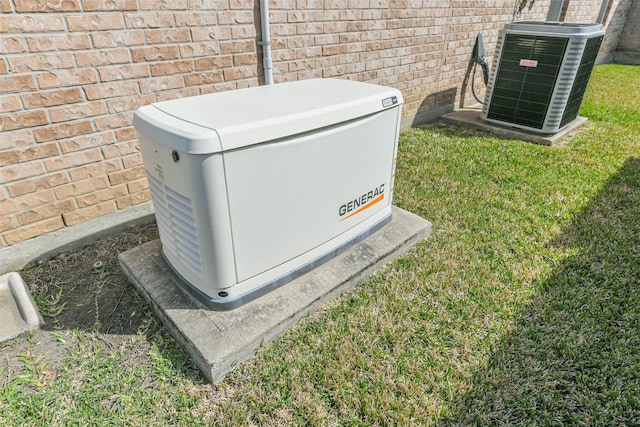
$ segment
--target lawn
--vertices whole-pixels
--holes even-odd
[[[0,344],[0,425],[419,425],[640,425],[640,141],[640,66],[596,66],[580,113],[590,122],[559,146],[545,147],[437,124],[403,131],[399,148],[394,203],[433,222],[432,236],[352,291],[331,302],[258,351],[254,358],[237,366],[221,384],[209,386],[149,310],[122,281],[109,240],[83,250],[101,254],[105,266],[93,272],[84,294],[119,285],[120,299],[111,312],[124,325],[127,318],[139,319],[113,335],[96,309],[92,327],[73,328],[74,306],[64,299],[69,279],[46,264],[21,273],[40,283],[35,295],[51,327],[28,336],[21,344]],[[139,242],[136,231],[111,239],[131,245]],[[80,252],[50,261],[54,265],[80,257]],[[118,307],[130,293],[132,300]]]

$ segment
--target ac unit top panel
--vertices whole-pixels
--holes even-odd
[[[401,105],[403,101],[401,92],[396,89],[372,84],[336,79],[313,79],[308,80],[241,89],[155,103],[137,110],[134,122],[141,132],[146,133],[143,122],[154,122],[157,127],[163,128],[169,133],[164,137],[157,135],[149,135],[169,146],[193,154],[206,154],[236,149],[297,134],[351,120]],[[175,132],[182,126],[186,127],[188,137],[177,140],[173,139],[176,134],[185,135],[185,129]]]
[[[528,21],[521,21],[508,24],[504,28],[507,32],[554,36],[566,36],[591,37],[604,32],[601,24],[585,23],[548,22]]]

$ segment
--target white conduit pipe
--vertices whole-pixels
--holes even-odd
[[[270,43],[269,13],[268,4],[268,0],[260,0],[261,25],[262,33],[262,41],[257,44],[262,45],[263,55],[263,63],[265,75],[265,80],[267,85],[273,84],[272,69],[272,63]]]

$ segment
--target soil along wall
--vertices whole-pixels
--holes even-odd
[[[242,0],[176,0],[168,3],[151,0],[137,0],[44,2],[39,0],[0,0],[0,248],[148,201],[149,193],[135,132],[131,125],[133,110],[152,102],[263,84],[258,2]],[[515,20],[545,20],[550,0],[525,1],[501,0],[492,1],[378,0],[286,0],[270,3],[273,73],[274,82],[315,78],[344,78],[388,85],[402,90],[404,98],[404,125],[414,124],[444,112],[462,99],[470,98],[469,62],[476,34],[483,33],[488,56],[492,56],[498,32],[505,23]],[[578,22],[585,10],[597,13],[594,0],[570,0],[564,20]],[[479,93],[484,90],[480,79],[476,79]]]

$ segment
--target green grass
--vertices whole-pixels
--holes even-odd
[[[224,382],[216,386],[206,385],[186,356],[162,329],[142,328],[138,334],[114,347],[96,332],[61,331],[56,335],[70,355],[52,376],[45,361],[26,351],[23,372],[4,382],[0,391],[0,425],[196,425],[205,423],[228,425],[634,425],[640,424],[640,91],[640,67],[607,65],[596,67],[580,113],[590,119],[589,124],[560,147],[544,147],[437,124],[401,133],[394,203],[433,222],[433,235],[354,290],[332,302],[259,351],[255,358],[238,366]]]

